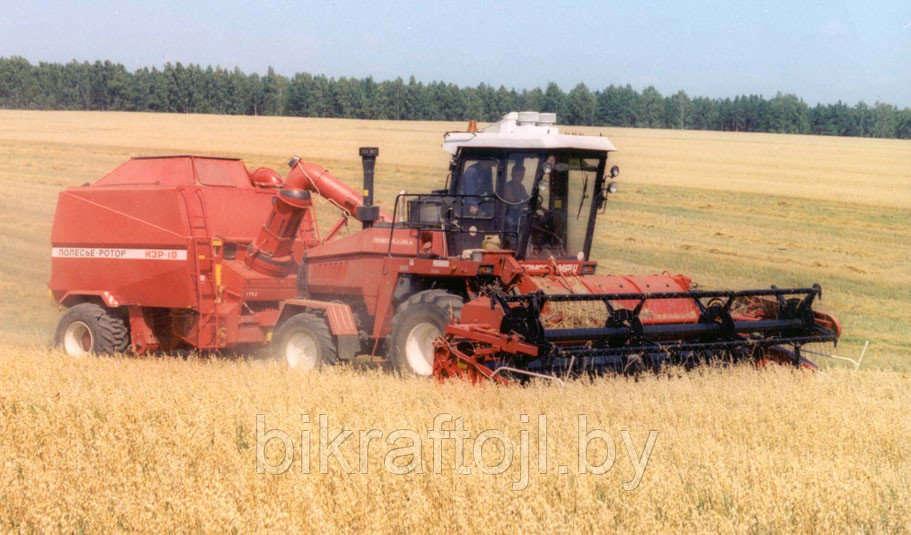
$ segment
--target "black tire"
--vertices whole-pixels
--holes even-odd
[[[309,312],[302,312],[290,318],[280,326],[273,339],[273,354],[275,359],[286,363],[289,368],[306,370],[315,369],[328,365],[335,365],[337,361],[337,346],[326,321],[322,316]],[[301,350],[305,352],[308,345],[311,350],[316,351],[315,355],[300,355]],[[295,344],[298,348],[292,347],[288,344]]]
[[[109,354],[126,352],[129,348],[130,344],[129,328],[124,318],[113,310],[95,303],[83,303],[70,307],[59,320],[54,339],[54,346],[64,351],[71,356],[80,356],[91,353],[98,354]]]
[[[433,348],[428,342],[444,333],[446,325],[450,322],[450,318],[459,319],[464,302],[461,297],[443,290],[435,289],[416,293],[400,304],[391,323],[390,333],[387,339],[388,355],[394,369],[400,374],[407,375],[428,376],[432,374],[432,362]],[[430,359],[425,365],[418,357]]]

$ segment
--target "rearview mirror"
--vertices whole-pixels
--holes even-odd
[[[611,178],[616,178],[620,173],[620,169],[617,165],[613,165],[610,169],[609,173]]]

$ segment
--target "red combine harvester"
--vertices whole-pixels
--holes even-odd
[[[406,373],[503,381],[537,375],[562,376],[597,370],[630,371],[672,364],[692,365],[716,359],[813,365],[801,357],[802,345],[837,341],[841,329],[835,319],[812,308],[820,287],[727,291],[693,290],[690,279],[681,275],[600,275],[589,257],[597,217],[616,188],[617,167],[606,167],[613,146],[606,137],[559,134],[553,113],[513,112],[483,130],[447,133],[442,147],[453,155],[444,188],[427,193],[398,195],[391,215],[373,204],[373,173],[377,148],[361,148],[365,188],[361,195],[318,165],[293,158],[286,178],[266,168],[249,172],[240,160],[194,156],[133,158],[93,184],[70,188],[60,194],[52,234],[51,294],[67,311],[60,320],[54,341],[69,354],[195,350],[251,350],[271,343],[275,355],[295,368],[311,368],[368,355]],[[311,196],[314,192],[342,210],[340,219],[323,234],[318,228]],[[363,228],[343,233],[352,218]]]

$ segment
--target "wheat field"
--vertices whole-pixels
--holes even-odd
[[[25,532],[374,530],[383,531],[578,531],[903,532],[911,525],[911,411],[911,141],[605,128],[577,129],[609,136],[620,151],[610,158],[622,168],[619,190],[599,224],[593,250],[602,273],[685,272],[706,288],[821,284],[825,292],[820,307],[840,317],[845,332],[837,352],[856,357],[866,339],[871,343],[860,372],[842,363],[823,361],[823,371],[716,369],[630,381],[622,378],[523,388],[474,387],[394,378],[375,370],[340,369],[300,375],[258,360],[157,357],[68,359],[46,348],[59,312],[47,298],[50,226],[57,193],[65,186],[93,181],[132,155],[188,153],[238,156],[251,168],[263,165],[282,170],[291,154],[320,163],[355,185],[360,181],[359,145],[378,145],[377,198],[387,204],[401,188],[423,192],[443,182],[447,159],[440,147],[442,133],[465,125],[449,123],[77,112],[0,111],[0,339],[0,530]],[[459,416],[474,437],[487,428],[505,434],[518,453],[523,429],[531,434],[529,480],[523,491],[511,487],[523,472],[517,458],[503,474],[460,474],[452,468],[453,447],[443,448],[442,471],[433,474],[429,432],[436,414]],[[301,432],[309,430],[316,442],[318,414],[327,414],[330,431],[377,429],[384,435],[367,459],[367,473],[346,474],[333,457],[322,475],[316,446],[311,447],[311,473],[302,473]],[[603,429],[614,447],[615,463],[605,475],[578,474],[578,414],[586,415],[589,429]],[[293,439],[294,463],[281,475],[257,472],[257,415]],[[385,439],[397,428],[420,435],[424,473],[394,474],[384,463]],[[623,489],[636,472],[625,436],[640,455],[652,430],[657,434],[637,488]],[[538,474],[536,424],[539,414],[547,418],[548,469]],[[494,466],[508,447],[491,439],[481,453]],[[263,451],[267,462],[279,462],[282,440],[272,440]],[[588,451],[591,459],[604,459],[606,442],[595,440]],[[358,445],[348,441],[339,449],[349,461],[358,459]],[[329,205],[320,205],[321,219],[330,220]]]
[[[809,373],[790,370],[713,369],[661,378],[582,380],[562,388],[545,385],[511,388],[391,378],[381,372],[338,370],[303,375],[263,362],[116,358],[68,359],[56,352],[3,349],[0,433],[0,525],[4,530],[87,532],[136,531],[159,532],[339,531],[428,532],[602,532],[616,529],[631,532],[902,532],[911,524],[911,435],[909,375],[882,371]],[[512,445],[489,441],[481,452],[487,467],[499,464],[506,446],[517,452],[523,429],[529,436],[530,479],[523,490],[512,489],[522,473],[518,456],[503,474],[484,474],[472,460],[472,440],[489,428],[504,433]],[[442,444],[440,471],[435,474],[428,430],[439,413],[461,417],[470,436],[464,453],[472,473],[464,476],[453,468],[454,442]],[[606,430],[614,448],[615,462],[605,475],[578,474],[578,414],[587,415],[587,428]],[[293,440],[292,464],[280,475],[256,472],[256,415],[263,414],[265,430],[279,429]],[[409,430],[421,437],[423,473],[395,474],[382,464],[390,446],[384,441],[395,430]],[[354,473],[347,473],[333,456],[325,474],[319,471],[318,414],[326,414],[329,441],[344,427],[356,432],[338,448]],[[626,431],[640,460],[651,430],[657,434],[638,488],[625,490],[635,473],[620,431]],[[359,431],[378,430],[384,435],[372,444],[363,474],[358,463]],[[538,415],[547,416],[547,474],[538,473]],[[311,431],[310,473],[302,472],[300,432]],[[275,466],[282,458],[282,442],[274,441],[265,447],[266,460]],[[587,450],[592,465],[604,460],[607,442],[596,441]]]

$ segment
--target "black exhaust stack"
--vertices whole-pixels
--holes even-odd
[[[363,184],[363,206],[357,207],[355,217],[363,223],[363,228],[370,228],[379,217],[379,206],[373,205],[373,188],[375,162],[378,155],[378,147],[360,147],[359,154],[362,159],[364,177]]]

